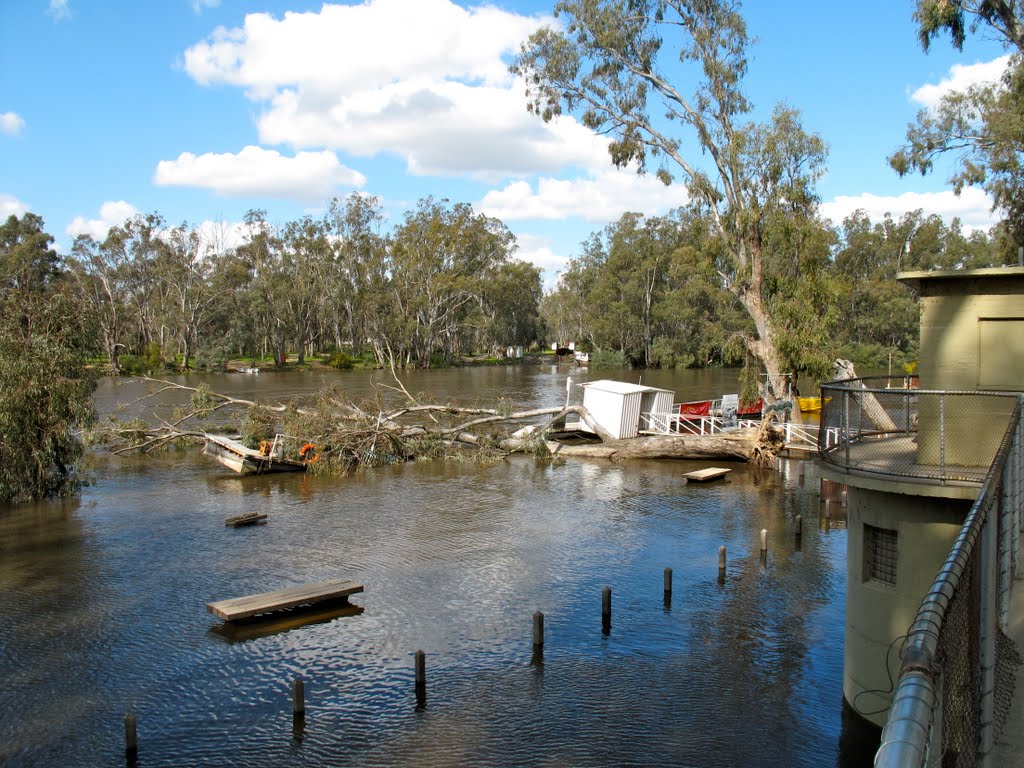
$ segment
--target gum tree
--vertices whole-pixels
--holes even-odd
[[[1024,58],[1024,4],[1019,0],[918,0],[914,17],[918,24],[919,39],[926,52],[935,39],[948,33],[954,48],[962,50],[968,33],[984,27],[993,32],[1014,52],[1001,79],[995,82],[976,84],[963,91],[945,94],[935,109],[919,111],[915,122],[908,126],[906,143],[890,156],[889,163],[901,176],[911,172],[930,173],[940,158],[952,160],[952,169],[949,181],[958,195],[966,186],[980,185],[992,196],[994,209],[1003,213],[1002,228],[1012,248],[1024,241]]]
[[[779,218],[815,219],[817,207],[814,185],[824,168],[826,149],[822,139],[805,131],[795,110],[779,105],[764,123],[750,119],[752,107],[742,90],[749,40],[738,2],[727,0],[562,0],[554,10],[564,25],[539,29],[525,43],[511,70],[525,81],[530,111],[548,121],[562,114],[573,114],[594,131],[612,137],[609,153],[614,166],[651,170],[665,183],[681,181],[692,206],[712,221],[718,277],[751,318],[756,332],[745,337],[746,348],[768,375],[770,401],[785,394],[784,361],[779,352],[780,332],[772,313],[780,298],[771,296],[766,274],[766,228]]]

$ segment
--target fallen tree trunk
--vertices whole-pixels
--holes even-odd
[[[597,457],[615,460],[644,459],[706,459],[748,461],[757,443],[757,429],[747,429],[725,434],[709,435],[685,435],[645,436],[596,444],[566,445],[548,441],[548,448],[554,456],[575,457]]]

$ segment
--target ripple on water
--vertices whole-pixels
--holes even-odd
[[[623,467],[600,462],[573,462],[555,467],[518,459],[496,467],[412,464],[336,480],[291,476],[242,479],[221,475],[189,453],[162,466],[124,462],[106,471],[77,509],[45,512],[48,532],[41,540],[33,515],[16,510],[0,516],[0,658],[39,731],[25,735],[12,711],[12,693],[0,694],[1,762],[23,766],[58,757],[50,739],[59,731],[63,765],[116,762],[124,711],[137,712],[145,760],[153,765],[495,765],[740,765],[815,766],[838,761],[842,665],[821,641],[842,628],[844,533],[805,528],[802,552],[795,552],[788,531],[795,513],[813,518],[811,503],[776,479],[737,468],[727,483],[689,487],[680,482],[686,463],[646,463]],[[203,608],[208,601],[338,576],[363,582],[367,591],[352,598],[363,611],[277,628],[257,622],[228,631]],[[298,676],[304,680],[309,711],[302,731],[292,731],[289,685]],[[414,707],[413,653],[427,652],[427,709]],[[255,509],[268,513],[268,526],[226,529],[223,518]],[[545,646],[539,658],[532,647],[532,613],[545,612]],[[614,589],[611,633],[601,632],[601,588]],[[730,548],[730,570],[724,586],[716,583],[718,545]],[[765,526],[772,534],[767,567],[758,562],[758,531]],[[662,593],[664,567],[674,568],[674,592],[667,606]]]

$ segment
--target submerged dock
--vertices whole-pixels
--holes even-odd
[[[227,621],[234,621],[260,615],[332,600],[345,599],[351,594],[364,592],[363,585],[347,579],[336,579],[326,581],[296,586],[278,590],[208,603],[207,611]]]

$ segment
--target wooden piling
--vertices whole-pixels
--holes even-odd
[[[540,611],[536,611],[533,615],[533,644],[535,648],[542,647],[544,643],[544,614]]]
[[[667,567],[664,570],[664,593],[665,597],[670,597],[672,592],[672,581],[673,573],[671,568]]]
[[[767,529],[762,529],[760,533],[760,548],[762,553],[767,552]]]
[[[305,711],[304,683],[301,678],[294,678],[292,685],[292,707],[293,717],[304,717]]]
[[[129,712],[125,716],[124,720],[125,740],[125,757],[129,765],[134,765],[138,754],[137,727],[135,715]]]
[[[718,577],[720,582],[724,582],[726,574],[727,560],[727,550],[725,544],[719,547],[718,562]]]
[[[415,654],[415,688],[417,703],[417,707],[422,709],[425,705],[426,697],[425,653],[421,650],[417,650]]]
[[[602,590],[602,631],[606,634],[610,633],[612,612],[612,592],[611,588],[606,586]]]

